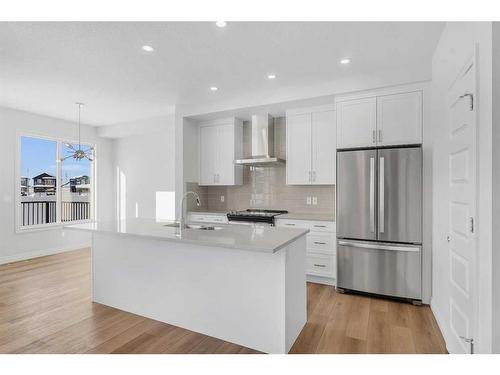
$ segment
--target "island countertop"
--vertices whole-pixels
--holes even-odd
[[[206,246],[221,247],[261,252],[274,253],[300,237],[308,233],[307,229],[272,227],[268,226],[227,224],[216,224],[217,230],[184,229],[180,237],[178,228],[166,226],[173,223],[159,222],[153,219],[128,219],[126,220],[100,221],[80,224],[65,225],[63,229],[107,233],[119,235],[128,235],[160,240],[173,241],[183,243],[189,243]]]

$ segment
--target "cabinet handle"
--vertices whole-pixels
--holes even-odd
[[[319,267],[323,268],[327,266],[323,264],[314,264],[315,267]]]
[[[314,227],[321,228],[326,228],[326,225],[313,225]]]
[[[323,242],[314,241],[314,244],[321,245],[327,245],[325,244],[327,243]]]
[[[295,224],[291,223],[285,223],[285,225],[290,226],[295,226]]]
[[[378,131],[379,135],[379,142],[382,142],[382,130],[380,130]]]
[[[309,171],[309,182],[313,181],[312,180],[312,173],[313,172]]]
[[[312,178],[313,176],[312,181],[315,182],[316,180],[316,171],[313,171],[312,174]]]
[[[372,143],[376,143],[376,132],[374,129],[372,132]]]

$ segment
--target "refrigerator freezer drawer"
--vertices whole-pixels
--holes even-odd
[[[337,286],[341,288],[389,296],[421,300],[421,246],[417,245],[388,244],[383,243],[339,240],[337,248]]]

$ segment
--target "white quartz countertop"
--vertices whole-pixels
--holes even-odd
[[[65,225],[63,229],[107,233],[122,235],[126,235],[184,243],[190,243],[198,245],[229,248],[261,252],[274,253],[300,237],[308,233],[308,229],[271,227],[265,226],[217,224],[218,230],[184,229],[180,237],[178,228],[165,226],[166,222],[157,222],[153,219],[129,219],[125,220],[101,221],[81,224]]]

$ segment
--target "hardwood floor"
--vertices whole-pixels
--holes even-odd
[[[0,266],[0,353],[241,353],[257,353],[256,351],[211,337],[91,302],[90,289],[90,250],[84,249]],[[431,311],[427,306],[418,307],[402,303],[359,296],[337,294],[333,287],[308,283],[308,321],[290,353],[446,353],[444,343]]]

